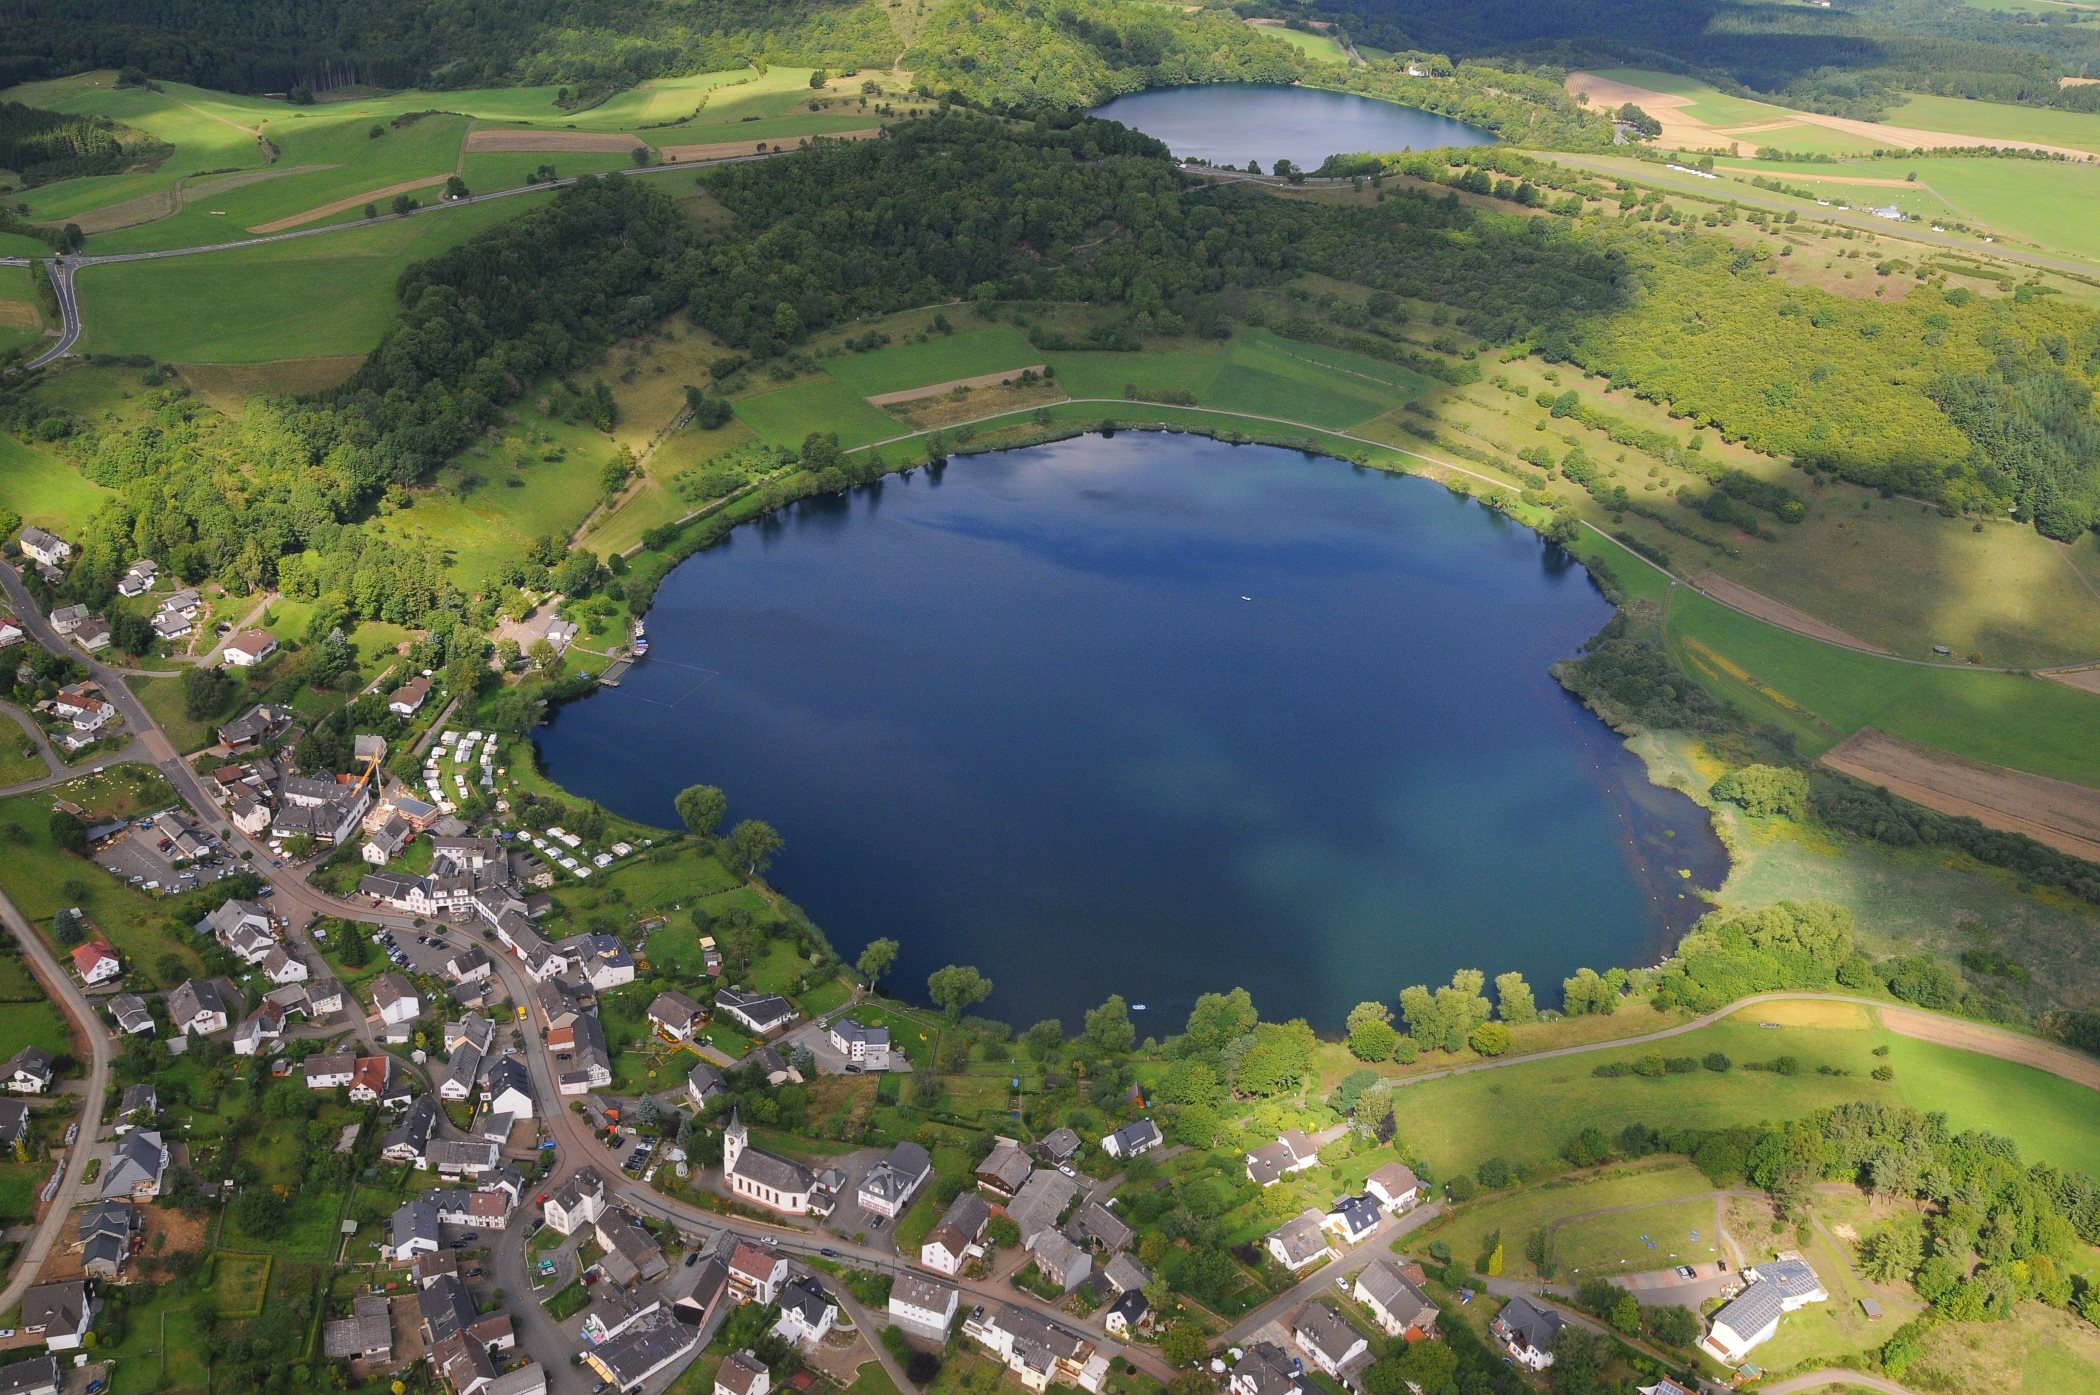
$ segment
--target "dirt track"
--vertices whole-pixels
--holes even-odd
[[[1709,571],[1696,578],[1693,583],[1698,590],[1728,605],[1781,628],[1826,642],[1884,655],[1892,655],[1892,651],[1863,641],[1826,622]]]
[[[2052,680],[2080,690],[2100,694],[2100,667],[2051,672],[2042,675]]]
[[[866,401],[877,407],[890,406],[947,394],[957,388],[978,388],[993,387],[1012,380],[1022,373],[1032,370],[1041,376],[1045,371],[1046,365],[1034,364],[1010,370],[867,397]]]
[[[451,176],[442,174],[398,183],[379,189],[351,196],[293,215],[249,228],[249,232],[257,234],[273,234],[357,208],[367,203],[373,203],[417,190],[444,184]]]
[[[2091,1089],[2100,1090],[2100,1061],[2052,1043],[1983,1025],[1885,1005],[1878,1010],[1884,1027],[1906,1036],[2019,1063],[2068,1079]]]
[[[1947,814],[1974,818],[1988,827],[2020,834],[2074,856],[2100,862],[2100,791],[2069,783],[1986,764],[1904,741],[1866,727],[1822,757],[1822,764],[1884,787],[1906,799]]]
[[[1740,140],[1737,133],[1776,129],[1770,123],[1716,128],[1682,111],[1694,99],[1653,91],[1586,72],[1570,73],[1565,84],[1570,93],[1587,93],[1593,108],[1612,109],[1631,101],[1662,123],[1661,144],[1690,149],[1712,149],[1734,143],[1744,156],[1758,153],[1756,143]],[[1985,138],[1876,123],[1806,111],[1782,110],[1786,114],[1773,120],[1824,127],[1882,144],[1907,148],[1956,148],[1987,147],[2030,150],[2062,155],[2082,162],[2095,158],[2090,152],[2038,142]]]
[[[666,161],[679,162],[732,158],[760,153],[761,148],[772,149],[790,148],[799,141],[814,137],[794,137],[767,141],[738,141],[662,147],[660,152]],[[880,134],[880,127],[844,131],[820,133],[825,140],[858,140],[872,138]]]
[[[158,220],[178,212],[188,203],[269,179],[327,169],[334,166],[318,164],[257,169],[205,180],[193,186],[185,179],[166,189],[124,200],[85,212],[70,221],[77,223],[85,234],[106,233]]]
[[[464,146],[466,153],[489,152],[624,153],[642,145],[642,141],[633,135],[575,131],[501,130],[475,129],[468,135]]]

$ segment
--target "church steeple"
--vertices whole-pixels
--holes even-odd
[[[731,1117],[724,1132],[724,1174],[734,1173],[739,1156],[748,1145],[748,1129],[742,1123],[737,1112],[733,1107]]]

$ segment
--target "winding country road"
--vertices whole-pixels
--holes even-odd
[[[0,1292],[0,1311],[15,1308],[73,1219],[70,1211],[81,1198],[87,1163],[96,1150],[112,1060],[110,1037],[81,988],[18,909],[4,894],[0,894],[0,922],[21,946],[23,954],[54,1003],[73,1021],[73,1039],[86,1042],[91,1056],[82,1107],[77,1118],[79,1132],[65,1159],[63,1179],[30,1240],[22,1247],[9,1282]]]

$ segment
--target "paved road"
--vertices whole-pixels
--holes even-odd
[[[0,1312],[16,1306],[56,1244],[60,1242],[72,1220],[71,1209],[82,1197],[85,1170],[99,1135],[112,1055],[109,1035],[82,990],[11,901],[0,894],[0,922],[14,936],[52,1001],[73,1020],[77,1037],[87,1042],[91,1055],[85,1095],[77,1120],[80,1134],[67,1153],[63,1180],[34,1235],[21,1250],[12,1278],[0,1295]]]
[[[529,1033],[525,1056],[541,1106],[539,1118],[556,1145],[557,1164],[543,1186],[553,1185],[588,1163],[613,1180],[613,1193],[638,1211],[674,1222],[691,1231],[725,1230],[745,1237],[770,1239],[789,1252],[808,1254],[825,1247],[858,1264],[894,1272],[903,1266],[894,1254],[784,1224],[723,1216],[678,1202],[623,1179],[617,1160],[560,1095],[547,1049]],[[334,898],[307,883],[296,867],[274,868],[269,853],[236,832],[233,839],[259,851],[253,868],[274,886],[278,909],[300,930],[315,916],[334,916],[370,924],[410,928],[413,918]],[[218,825],[220,812],[142,705],[110,669],[86,660],[138,736],[138,744],[200,817]],[[1753,996],[1683,1023],[1642,1035],[1471,1064],[1404,1078],[1402,1084],[1669,1039],[1763,1002],[1798,1000],[1849,1002],[1876,1008],[1886,1004],[1842,994],[1774,993]],[[2091,1066],[2085,1058],[2014,1033],[1905,1008],[1905,1033],[1927,1039],[1959,1033],[1966,1048],[2051,1069],[2052,1065],[2033,1056],[2038,1046],[2061,1055],[2053,1072],[2071,1078]],[[1252,1313],[1232,1330],[1255,1330],[1387,1247],[1368,1245]],[[534,1312],[518,1324],[527,1350],[546,1367],[557,1389],[570,1389],[569,1340]],[[68,650],[31,601],[13,568],[0,565],[0,588],[11,598],[25,632],[56,653]],[[533,1004],[533,990],[514,959],[500,952],[492,955],[497,978],[513,1003]],[[74,986],[98,1053],[90,1104],[97,1122],[107,1076],[108,1042]],[[1005,1287],[965,1282],[961,1289],[974,1302],[1001,1302],[1050,1312],[1031,1298]],[[1162,1382],[1174,1374],[1153,1350],[1128,1346],[1119,1352]],[[1432,1203],[1379,1233],[1388,1243],[1438,1214]],[[523,1226],[512,1226],[498,1243],[499,1262],[511,1267],[503,1252],[524,1247]],[[33,952],[49,956],[39,939],[10,912],[10,925]],[[425,927],[454,944],[479,942],[471,930]],[[532,1309],[529,1290],[503,1285],[520,1296],[519,1310]],[[25,1263],[12,1289],[35,1269]],[[84,1150],[69,1161],[69,1172],[80,1163]],[[59,972],[57,982],[70,987],[70,979]]]
[[[1399,1218],[1387,1218],[1377,1231],[1343,1255],[1244,1316],[1219,1338],[1221,1345],[1246,1345],[1270,1322],[1283,1318],[1310,1300],[1335,1294],[1337,1279],[1352,1278],[1374,1260],[1388,1257],[1395,1242],[1444,1213],[1442,1202],[1431,1202],[1418,1206]]]
[[[73,269],[64,256],[45,262],[61,312],[62,328],[61,337],[52,347],[28,361],[25,367],[31,369],[39,368],[69,353],[81,335],[81,323],[73,277]]]

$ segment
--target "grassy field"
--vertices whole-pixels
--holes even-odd
[[[1680,587],[1671,596],[1667,631],[1674,651],[1699,683],[1758,717],[1793,733],[1808,753],[1819,753],[1865,726],[1996,764],[2087,784],[2100,784],[2100,748],[2082,738],[2100,722],[2100,697],[2035,677],[1905,664],[1820,643],[1765,624]]]
[[[1786,119],[1794,114],[1790,109],[1725,93],[1694,78],[1657,70],[1615,68],[1593,70],[1599,76],[1652,91],[1690,99],[1679,110],[1699,121],[1713,127],[1726,127]]]
[[[183,962],[186,974],[201,971],[202,964],[187,936],[173,931],[159,902],[90,864],[64,854],[52,843],[48,826],[52,795],[42,794],[0,801],[0,829],[15,829],[19,833],[0,833],[7,841],[7,855],[0,858],[0,885],[26,918],[47,930],[51,917],[61,910],[78,905],[132,965],[135,985],[173,987],[159,982],[158,959],[171,953]],[[92,797],[87,791],[116,779],[116,771],[109,776],[88,778],[63,787],[62,792],[86,805]]]
[[[1923,1390],[2003,1392],[2007,1395],[2053,1395],[2057,1392],[2094,1389],[2100,1382],[2100,1331],[2068,1315],[2033,1303],[2020,1305],[2009,1323],[1943,1325],[1924,1335],[1924,1355],[1906,1371],[1905,1383]]]
[[[1279,25],[1254,26],[1262,34],[1288,43],[1297,48],[1309,58],[1317,62],[1340,63],[1348,61],[1348,56],[1337,40],[1324,33],[1299,30]]]
[[[28,267],[0,266],[0,353],[35,343],[43,337],[44,317],[36,299],[32,283],[32,269]]]
[[[21,515],[25,523],[62,531],[78,528],[110,494],[60,459],[22,444],[11,435],[0,434],[0,505]]]
[[[69,1054],[70,1048],[66,1027],[55,1005],[49,999],[40,997],[32,1000],[8,1002],[0,1013],[0,1059],[9,1058],[26,1046],[35,1045],[55,1055]]]
[[[458,207],[327,235],[162,262],[135,262],[93,267],[79,281],[85,324],[82,352],[149,355],[162,361],[241,363],[369,352],[395,314],[394,286],[402,270],[538,204],[543,196],[523,195],[513,199]]]
[[[734,404],[736,415],[762,439],[772,444],[799,448],[806,436],[816,432],[836,432],[842,447],[852,448],[904,434],[909,428],[864,401],[866,394],[828,377],[739,399]]]
[[[1478,1200],[1424,1230],[1409,1244],[1410,1251],[1420,1251],[1432,1240],[1448,1244],[1456,1263],[1477,1267],[1498,1233],[1505,1248],[1505,1273],[1531,1278],[1534,1272],[1522,1253],[1526,1237],[1541,1227],[1555,1227],[1555,1255],[1563,1273],[1630,1272],[1706,1260],[1715,1242],[1713,1184],[1689,1164],[1674,1160],[1626,1167],[1574,1181],[1529,1186]],[[1658,1243],[1653,1251],[1639,1237],[1645,1233]],[[1696,1228],[1701,1235],[1695,1250],[1689,1233]]]
[[[824,361],[826,375],[864,395],[874,395],[1017,369],[1045,361],[1045,353],[1033,347],[1019,330],[1003,324],[931,337],[925,343],[905,343],[861,353],[848,353]]]
[[[1914,95],[1884,114],[1889,124],[1992,139],[2023,140],[2100,153],[2100,115],[1930,95]]]
[[[1802,1014],[1756,1009],[1650,1048],[1630,1047],[1408,1085],[1395,1098],[1403,1138],[1446,1178],[1497,1154],[1517,1163],[1545,1160],[1582,1127],[1593,1124],[1612,1132],[1632,1122],[1712,1128],[1791,1119],[1828,1105],[1860,1099],[1881,1099],[1946,1110],[1956,1127],[1985,1127],[2015,1138],[2029,1157],[2087,1168],[2100,1146],[2100,1112],[2091,1108],[2092,1095],[2042,1073],[1964,1052],[1908,1052],[1909,1040],[1869,1025],[1863,1009],[1841,1009],[1814,1020],[1849,1025],[1801,1025]],[[1596,1078],[1592,1068],[1613,1061],[1631,1061],[1652,1049],[1668,1056],[1699,1056],[1718,1050],[1736,1062],[1735,1070],[1655,1077]],[[1801,1068],[1794,1076],[1744,1072],[1742,1063],[1771,1060],[1783,1054],[1795,1056]],[[1898,1076],[1887,1084],[1870,1079],[1877,1045],[1889,1045]],[[2050,1104],[2056,1115],[2038,1127],[2032,1110],[2038,1101]],[[1771,1030],[1760,1021],[1795,1018]],[[1850,1074],[1820,1075],[1823,1066]]]

